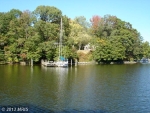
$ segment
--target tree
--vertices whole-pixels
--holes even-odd
[[[5,55],[8,59],[12,59],[12,62],[15,57],[16,61],[19,61],[20,57],[21,56],[25,56],[25,53],[22,53],[26,39],[30,37],[31,35],[32,30],[31,29],[33,28],[32,24],[34,23],[35,19],[30,11],[26,11],[22,12],[19,16],[15,16],[10,22],[9,25],[9,29],[6,35],[7,37],[7,46],[6,53],[9,53]],[[12,13],[14,16],[14,11],[16,10],[13,10]]]
[[[22,12],[16,9],[13,9],[9,12],[5,13],[1,13],[0,24],[1,24],[0,29],[1,29],[0,32],[1,43],[3,47],[2,47],[4,51],[4,52],[6,55],[6,58],[11,59],[10,61],[14,60],[17,61],[18,61],[17,55],[15,54],[14,56],[14,52],[16,52],[19,50],[17,49],[18,50],[13,49],[17,47],[16,45],[15,38],[10,36],[13,34],[14,34],[14,32],[10,32],[10,25],[12,22],[13,21],[17,20],[17,18],[19,18]],[[12,53],[13,51],[13,55]],[[9,53],[7,54],[5,53]]]
[[[133,25],[128,22],[123,21],[115,16],[110,15],[106,15],[103,17],[96,15],[90,19],[91,25],[89,25],[84,16],[77,17],[73,20],[62,14],[61,10],[57,9],[56,7],[50,6],[39,6],[32,12],[27,10],[22,12],[16,9],[13,9],[8,12],[4,13],[0,12],[0,49],[5,55],[5,59],[11,62],[17,62],[20,60],[26,60],[33,59],[35,62],[43,58],[45,59],[54,60],[58,55],[57,51],[59,41],[60,31],[60,21],[62,17],[63,23],[62,25],[63,29],[63,53],[67,58],[71,58],[76,57],[75,53],[77,49],[82,49],[85,45],[90,43],[96,48],[93,54],[93,58],[97,61],[101,61],[108,62],[112,61],[135,60],[141,59],[143,57],[149,57],[149,44],[146,42],[142,43],[142,37],[138,31],[131,26]],[[3,57],[1,54],[1,58]]]
[[[4,61],[5,60],[5,56],[3,51],[0,49],[0,61]]]
[[[69,29],[69,18],[68,20],[67,16],[62,16],[62,12],[58,9],[56,7],[46,6],[38,6],[33,13],[36,16],[37,20],[37,21],[34,26],[36,31],[37,32],[39,36],[40,42],[38,45],[37,50],[41,56],[41,58],[47,59],[50,60],[54,60],[56,50],[57,46],[56,44],[59,42],[60,26],[60,22],[61,18],[63,18],[64,34],[64,38],[67,39],[66,37],[68,36],[70,32]]]
[[[79,51],[84,45],[88,44],[91,38],[90,36],[80,24],[76,23],[76,21],[72,20],[71,22],[70,20],[71,32],[69,37],[74,40],[72,41],[74,42],[73,45],[78,46]]]
[[[100,49],[104,49],[101,51],[105,50],[101,56],[101,58],[100,56],[95,59],[100,58],[99,61],[100,60],[114,60],[119,59],[119,56],[121,60],[136,60],[140,59],[141,55],[141,50],[142,38],[140,34],[141,33],[138,33],[136,29],[132,28],[132,25],[128,22],[123,21],[115,16],[105,15],[104,17],[100,19],[98,17],[94,17],[90,20],[94,20],[92,21],[91,21],[93,26],[92,29],[94,32],[94,36],[97,37],[102,40],[105,40],[106,44],[105,46],[99,44],[97,47],[98,49],[95,51],[100,51]],[[119,51],[122,53],[122,56],[117,54],[120,54],[115,52],[117,52],[116,49],[119,50],[119,48],[123,48]],[[111,50],[111,52],[107,52],[107,50]],[[107,54],[107,57],[102,55],[106,55],[104,54]],[[113,52],[114,52],[116,55],[114,55]],[[93,54],[97,56],[95,53]],[[115,46],[117,45],[118,47]]]
[[[98,29],[101,19],[101,17],[97,15],[94,16],[90,19],[92,31],[92,35],[93,34],[97,36],[97,33]]]
[[[60,10],[55,7],[51,6],[47,6],[41,5],[42,6],[38,6],[33,13],[36,15],[37,19],[41,19],[41,20],[46,22],[57,23],[57,24],[60,23],[60,19],[62,15],[62,14],[61,10]]]
[[[33,59],[35,61],[39,61],[39,60],[41,56],[40,51],[38,51],[38,49],[40,41],[39,35],[36,33],[35,34],[31,36],[27,39],[26,40],[24,44],[24,48],[22,49],[21,54],[27,55],[25,57],[28,59],[26,60]]]
[[[84,16],[81,16],[77,17],[73,20],[80,25],[86,30],[90,27],[90,24],[87,22],[85,17]]]
[[[62,36],[63,40],[63,43],[66,44],[67,44],[68,38],[71,32],[70,19],[65,15],[63,16],[62,17],[62,23],[63,27],[62,25],[63,29],[63,38]]]
[[[40,36],[41,41],[52,41],[53,40],[58,41],[59,31],[59,25],[54,23],[44,22],[46,21],[38,20],[40,21],[36,22],[35,26],[34,26],[36,30]]]
[[[122,61],[125,57],[125,49],[120,42],[119,44],[118,41],[116,38],[117,37],[112,37],[111,40],[97,39],[97,45],[96,49],[93,53],[93,57],[95,61],[96,60],[98,62],[103,62],[110,63],[112,61]]]
[[[144,58],[150,58],[150,46],[149,41],[148,43],[147,41],[143,43],[142,46],[142,53]]]

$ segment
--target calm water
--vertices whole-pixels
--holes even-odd
[[[86,113],[91,113],[95,112],[100,113],[150,113],[150,64],[144,64],[146,65],[138,64],[132,65],[83,65],[75,67],[63,68],[54,68],[38,66],[30,67],[31,66],[8,65],[0,65],[0,107],[15,106],[23,106],[28,107],[29,111],[33,113],[40,112],[63,112]]]

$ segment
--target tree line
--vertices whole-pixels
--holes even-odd
[[[63,46],[62,55],[69,59],[73,59],[78,58],[77,50],[83,49],[85,45],[90,44],[92,53],[92,59],[98,62],[124,61],[125,60],[131,61],[132,60],[138,60],[142,58],[150,58],[150,46],[149,42],[143,42],[143,39],[139,32],[134,28],[133,28],[131,24],[120,19],[115,16],[110,15],[106,15],[103,17],[96,15],[91,18],[89,23],[84,16],[80,16],[75,18],[76,19],[71,19],[65,15],[63,15],[61,10],[53,6],[39,6],[32,12],[28,10],[24,11],[21,11],[17,9],[13,9],[8,12],[0,12],[0,61],[14,62],[27,61],[32,59],[36,62],[42,59],[55,60],[58,58],[58,47],[60,31],[60,21],[62,17],[63,23]]]

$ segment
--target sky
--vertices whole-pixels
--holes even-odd
[[[92,16],[97,15],[101,16],[102,17],[105,15],[109,14],[110,15],[116,16],[122,20],[130,23],[131,25],[132,23],[132,27],[136,29],[140,32],[142,37],[143,37],[144,41],[149,41],[150,43],[150,0],[1,0],[0,5],[0,12],[7,12],[14,8],[14,9],[18,9],[22,11],[29,10],[29,11],[33,11],[35,10],[37,6],[43,5],[50,6],[54,6],[56,7],[62,11],[63,15],[67,15],[69,18],[74,19],[74,18],[79,16],[83,16],[89,21]]]

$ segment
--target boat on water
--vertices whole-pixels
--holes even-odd
[[[62,38],[63,34],[62,29],[62,19],[61,17],[61,21],[60,25],[61,23],[60,32],[59,45],[59,56],[57,61],[56,62],[56,66],[61,67],[68,67],[68,59],[67,59],[63,56],[62,55]]]
[[[62,56],[62,34],[63,36],[62,29],[62,17],[61,19],[60,28],[60,32],[59,45],[59,55],[58,60],[54,62],[52,61],[50,61],[42,62],[43,65],[49,67],[68,67],[68,59],[66,59],[66,58]]]
[[[141,62],[139,63],[146,64],[150,63],[150,59],[143,58],[139,61]]]
[[[61,60],[59,61],[54,62],[52,61],[45,61],[41,64],[47,67],[68,67],[68,60],[63,61]]]
[[[42,59],[42,65],[48,67],[56,67],[56,63],[52,61],[43,61]]]
[[[56,66],[61,67],[68,67],[68,61],[58,61],[57,63],[56,61]]]

